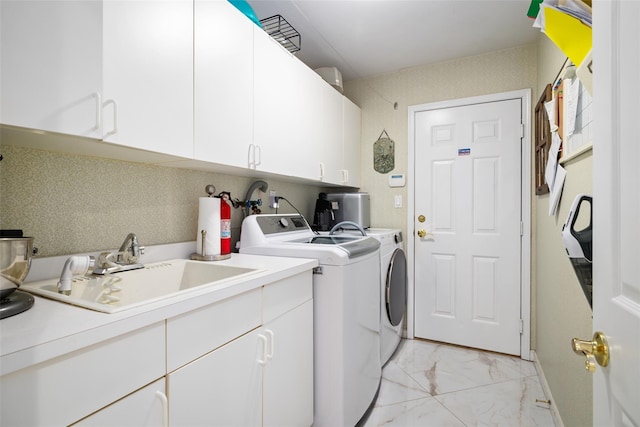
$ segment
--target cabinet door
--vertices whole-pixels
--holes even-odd
[[[336,184],[342,184],[342,171],[343,123],[343,96],[314,72],[310,70],[313,75],[313,85],[315,89],[315,93],[311,91],[310,101],[315,106],[310,124],[310,133],[315,137],[310,139],[309,143],[318,145],[318,161],[322,164],[320,180],[327,183]]]
[[[256,169],[292,176],[318,180],[320,176],[320,163],[318,159],[318,146],[312,141],[316,137],[310,129],[310,122],[318,118],[312,115],[314,100],[309,90],[309,81],[314,73],[300,61],[289,53],[263,31],[256,28],[254,43],[254,142],[257,152]]]
[[[343,96],[343,168],[344,172],[342,178],[341,184],[353,187],[360,187],[361,152],[360,148],[361,144],[361,109],[347,98]]]
[[[210,162],[246,168],[249,167],[249,148],[253,141],[253,33],[255,24],[247,18],[228,2],[216,0],[195,0],[195,70],[194,150],[195,159]]]
[[[4,1],[0,2],[1,14],[1,88],[0,121],[5,124],[48,131],[98,138],[102,136],[99,117],[100,111],[102,48],[102,6],[100,2],[58,1],[26,1]]]
[[[103,1],[103,112],[104,140],[110,142],[131,147],[189,158],[193,158],[193,0],[174,0],[162,1],[150,0],[146,1]]]
[[[258,337],[258,331],[254,331],[235,340],[175,371],[168,376],[168,393],[170,397],[170,425],[181,426],[258,426],[262,424],[262,366],[256,361],[264,356],[266,342]]]
[[[265,333],[270,339],[270,347],[268,363],[264,366],[264,383],[263,396],[264,411],[263,418],[264,426],[310,426],[313,422],[313,301],[310,300],[297,308],[267,324],[264,329]]]
[[[99,427],[124,427],[128,426],[135,427],[150,427],[167,425],[168,409],[165,387],[165,380],[163,378],[143,388],[120,400],[73,425],[77,427],[101,426]]]

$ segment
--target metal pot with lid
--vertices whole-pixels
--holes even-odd
[[[0,319],[20,313],[30,308],[33,304],[34,300],[32,296],[23,292],[15,292],[19,287],[26,277],[30,269],[32,257],[36,251],[33,246],[33,237],[22,237],[22,230],[0,230]]]

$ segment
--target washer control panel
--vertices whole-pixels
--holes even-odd
[[[300,231],[305,231],[310,229],[307,223],[301,215],[293,214],[288,214],[286,215],[259,215],[256,219],[256,221],[264,235]]]

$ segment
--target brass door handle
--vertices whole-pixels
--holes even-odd
[[[423,229],[419,229],[418,231],[417,229],[417,233],[420,238],[423,238],[427,236],[432,236],[432,233],[428,232],[427,231]]]
[[[608,343],[603,332],[595,332],[591,341],[581,340],[577,338],[572,338],[572,348],[575,354],[586,356],[585,369],[592,373],[596,370],[596,361],[600,366],[605,367],[608,365],[610,356]]]

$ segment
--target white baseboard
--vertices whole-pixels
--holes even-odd
[[[546,397],[550,402],[549,408],[554,421],[556,427],[564,427],[562,420],[556,406],[550,389],[542,368],[537,357],[536,352],[532,350],[531,353],[532,357],[538,376],[539,381],[543,390],[543,392]]]

